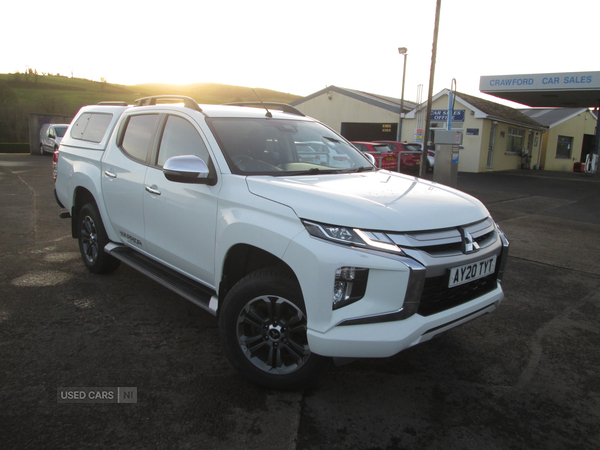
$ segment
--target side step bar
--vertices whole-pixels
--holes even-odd
[[[105,251],[116,258],[154,280],[181,296],[216,316],[218,305],[218,299],[214,290],[203,285],[161,264],[142,254],[123,245],[112,243],[105,245]]]

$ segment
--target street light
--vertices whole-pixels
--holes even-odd
[[[404,95],[405,79],[406,69],[407,51],[407,47],[399,47],[398,50],[400,54],[404,56],[404,63],[402,83],[401,101],[400,108],[399,124],[397,136],[397,141],[401,142],[401,138],[403,119],[403,115],[402,117],[403,111]]]

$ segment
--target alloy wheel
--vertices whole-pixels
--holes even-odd
[[[90,263],[94,263],[98,256],[98,236],[95,224],[93,220],[90,216],[86,216],[82,221],[81,232],[81,240],[84,254],[87,259]]]
[[[244,308],[240,311],[237,322],[237,335],[239,344],[246,357],[258,368],[263,371],[276,374],[286,374],[294,372],[304,365],[310,356],[310,352],[306,336],[307,322],[304,313],[293,303],[279,296],[264,295],[256,298],[247,303]]]

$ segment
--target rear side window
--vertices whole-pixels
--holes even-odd
[[[158,114],[146,114],[144,115],[134,115],[129,118],[123,136],[120,147],[125,152],[132,158],[145,163],[151,147],[152,140],[159,116]]]
[[[158,157],[157,165],[162,167],[166,160],[174,156],[193,155],[200,157],[208,166],[209,160],[209,156],[208,151],[203,141],[198,133],[191,123],[184,119],[176,116],[169,116],[166,123],[162,136]]]
[[[96,143],[100,143],[102,140],[112,120],[113,116],[112,114],[104,113],[83,113],[73,125],[71,129],[71,134],[72,138]]]

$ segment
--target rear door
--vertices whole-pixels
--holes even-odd
[[[115,146],[111,145],[104,158],[102,166],[102,187],[104,199],[110,222],[115,230],[126,244],[144,251],[148,251],[144,236],[144,213],[143,209],[144,189],[144,181],[148,165],[154,144],[156,131],[160,118],[158,112],[149,114],[131,114],[123,118],[122,126]]]

